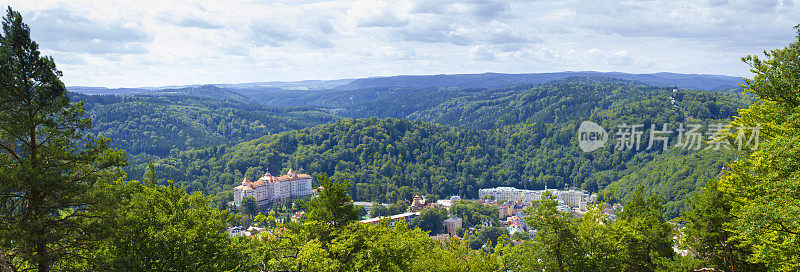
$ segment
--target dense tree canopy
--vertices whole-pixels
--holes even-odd
[[[409,226],[412,227],[417,227],[424,231],[428,232],[431,235],[435,235],[443,232],[444,226],[443,221],[448,218],[448,211],[443,208],[433,208],[429,209],[426,209],[420,212],[420,216],[416,217]]]
[[[172,183],[168,185],[144,186],[135,180],[127,183],[119,182],[105,187],[106,192],[113,192],[107,196],[120,200],[107,207],[115,213],[114,219],[105,222],[106,238],[90,247],[97,259],[87,262],[83,268],[78,263],[74,264],[79,269],[92,269],[122,271],[230,271],[241,265],[242,251],[235,240],[230,239],[224,230],[233,215],[223,211],[218,211],[211,201],[200,193],[189,194],[182,188],[175,187]]]
[[[739,241],[752,251],[747,261],[762,264],[770,271],[796,271],[800,266],[800,247],[797,246],[800,241],[800,195],[800,159],[800,103],[798,103],[798,85],[800,74],[800,28],[795,27],[798,31],[797,40],[783,48],[765,52],[765,60],[755,56],[744,57],[744,61],[750,64],[755,77],[752,81],[747,81],[746,91],[758,94],[762,101],[740,111],[740,115],[732,124],[750,127],[760,127],[760,143],[750,149],[755,149],[740,160],[730,164],[730,168],[721,179],[717,189],[725,194],[725,198],[730,197],[730,208],[731,221],[723,226],[732,230],[732,240]],[[736,132],[729,136],[733,145],[742,139]],[[706,188],[707,192],[715,188]]]
[[[304,205],[307,210],[306,219],[311,222],[317,222],[334,227],[340,227],[354,221],[359,218],[359,212],[353,204],[348,192],[350,183],[347,177],[338,176],[336,181],[332,181],[326,174],[322,173],[316,177],[320,185],[318,189],[319,194],[310,200]]]
[[[89,191],[96,182],[107,182],[120,175],[118,167],[125,164],[125,151],[107,149],[108,139],[92,137],[84,133],[91,127],[92,121],[83,117],[83,103],[71,104],[52,58],[40,55],[37,43],[31,40],[29,27],[23,23],[21,15],[9,7],[2,23],[3,31],[0,37],[0,259],[6,260],[13,269],[47,271],[74,260],[86,257],[85,252],[81,250],[93,236],[83,219],[88,217],[103,216],[95,210],[93,204],[103,200],[92,197]]]
[[[235,181],[267,171],[282,172],[290,167],[301,168],[310,173],[351,173],[353,182],[350,192],[355,200],[394,203],[400,200],[410,201],[413,194],[460,195],[466,198],[477,198],[477,190],[481,188],[507,186],[527,189],[560,188],[566,184],[592,191],[617,189],[616,199],[625,199],[636,186],[647,184],[646,195],[660,192],[668,206],[667,214],[674,218],[685,206],[685,196],[710,178],[717,175],[723,163],[733,158],[734,152],[723,150],[696,151],[674,148],[664,152],[657,150],[615,150],[613,144],[593,153],[584,153],[578,149],[574,134],[579,122],[519,124],[492,130],[475,130],[403,120],[370,118],[341,121],[311,128],[280,133],[234,146],[187,150],[158,162],[159,175],[189,184],[189,190],[203,190],[208,193],[222,193],[230,189]],[[695,119],[682,111],[668,111],[655,119],[649,119],[649,112],[663,112],[664,107],[671,107],[668,97],[673,92],[653,90],[652,96],[643,96],[644,105],[633,106],[621,102],[607,110],[596,111],[590,118],[609,128],[624,122],[648,124],[678,121],[689,117],[707,124],[726,121],[722,119]],[[729,104],[710,103],[726,109],[738,105],[733,95],[686,92],[682,98],[685,105],[704,104],[696,101],[722,100]],[[620,109],[632,107],[640,110],[618,113]],[[647,142],[649,136],[646,132],[642,142]],[[584,88],[595,88],[589,84],[584,84]]]
[[[199,148],[225,144],[231,144],[253,139],[283,131],[308,127],[333,121],[337,118],[320,110],[309,108],[277,108],[237,101],[229,101],[183,95],[118,97],[114,96],[88,96],[72,93],[73,98],[86,104],[88,116],[92,117],[97,125],[91,131],[113,139],[112,146],[127,150],[131,154],[143,153],[163,157],[169,155],[173,148],[177,151],[193,148]]]

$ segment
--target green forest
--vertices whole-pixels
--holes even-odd
[[[695,271],[704,267],[722,271],[798,271],[800,264],[800,102],[800,25],[796,41],[784,47],[741,59],[753,69],[754,79],[745,79],[745,93],[678,90],[604,78],[571,78],[538,85],[456,91],[437,100],[426,97],[448,89],[412,92],[431,102],[414,109],[361,107],[358,112],[372,118],[348,119],[354,108],[338,112],[323,108],[262,106],[222,90],[204,87],[155,96],[86,96],[67,92],[53,58],[42,55],[20,13],[8,8],[0,38],[0,271],[626,271]],[[559,210],[555,196],[548,193],[524,210],[526,224],[538,231],[534,238],[511,236],[504,229],[490,226],[498,211],[477,204],[457,203],[450,210],[430,209],[410,223],[368,225],[355,222],[364,212],[352,204],[354,200],[394,203],[388,210],[402,211],[413,194],[477,198],[477,189],[497,186],[537,189],[572,186],[603,195],[602,202],[578,218]],[[690,124],[708,128],[718,123],[761,128],[760,142],[741,150],[620,149],[611,144],[589,154],[578,149],[576,130],[587,119],[609,130],[628,124]],[[271,214],[233,212],[221,205],[232,199],[231,187],[244,177],[254,178],[267,171],[278,173],[291,168],[316,176],[317,197],[302,199],[283,209],[303,209],[305,213],[299,221],[279,220]],[[447,213],[463,217],[468,225],[489,224],[461,239],[431,240]],[[257,237],[232,237],[224,230],[244,220],[265,229]],[[735,147],[741,140],[737,134],[703,132]],[[614,221],[603,213],[603,204],[620,203],[624,206]],[[647,130],[643,130],[642,144],[651,140]]]
[[[92,117],[94,125],[89,132],[113,139],[112,147],[126,150],[130,155],[145,154],[161,157],[186,149],[221,145],[230,145],[283,131],[303,128],[335,121],[339,118],[330,114],[325,111],[308,107],[293,107],[279,108],[266,106],[235,100],[226,100],[207,98],[193,91],[191,95],[180,93],[169,95],[150,96],[146,95],[128,96],[70,94],[72,101],[83,101],[87,117]]]
[[[333,123],[297,130],[287,131],[231,146],[217,146],[182,151],[156,162],[156,176],[186,184],[189,191],[200,190],[219,197],[220,201],[233,200],[229,190],[245,177],[256,178],[265,172],[282,173],[291,167],[310,174],[325,173],[349,173],[354,184],[350,191],[355,200],[395,203],[399,200],[409,201],[412,194],[458,195],[468,198],[477,198],[477,189],[500,186],[508,186],[527,189],[561,188],[566,185],[596,192],[606,189],[616,193],[615,199],[625,199],[637,186],[645,185],[647,196],[657,194],[664,200],[665,214],[670,218],[677,216],[685,207],[685,198],[707,180],[719,174],[723,164],[736,156],[735,151],[707,150],[700,151],[676,149],[646,151],[616,150],[612,144],[599,151],[584,153],[579,150],[575,133],[581,119],[593,120],[609,128],[622,123],[662,124],[693,123],[710,124],[730,121],[737,108],[746,106],[753,98],[746,95],[716,92],[685,91],[675,94],[668,88],[657,88],[601,78],[597,79],[576,79],[520,89],[516,91],[487,90],[499,99],[484,98],[458,107],[463,116],[456,117],[463,125],[455,126],[390,118],[344,119]],[[471,124],[482,123],[483,118],[497,120],[497,128],[473,129]],[[524,103],[537,95],[544,95],[562,103]],[[497,108],[480,116],[475,108]],[[673,108],[669,99],[673,94],[681,102]]]

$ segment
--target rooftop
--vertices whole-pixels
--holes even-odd
[[[407,213],[396,214],[398,215],[393,215],[389,217],[388,217],[391,221],[411,216],[417,216],[421,213],[419,212],[405,212]],[[370,223],[378,222],[383,218],[388,218],[386,217],[375,217],[377,218],[373,218],[359,221],[361,223],[369,224]]]

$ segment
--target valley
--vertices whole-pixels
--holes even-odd
[[[208,85],[119,96],[73,94],[76,99],[86,102],[87,114],[95,119],[95,133],[112,139],[112,146],[128,151],[130,164],[125,170],[132,179],[144,175],[148,156],[154,156],[156,177],[185,185],[188,191],[202,191],[220,202],[232,201],[231,191],[243,177],[268,172],[284,172],[293,167],[315,175],[345,173],[351,175],[351,194],[355,200],[394,203],[409,194],[459,195],[469,198],[476,198],[478,189],[501,186],[529,189],[570,186],[596,193],[608,192],[614,201],[625,201],[640,185],[647,194],[660,196],[666,218],[678,216],[686,208],[686,198],[718,174],[723,164],[732,160],[737,154],[730,150],[689,152],[679,149],[639,152],[615,150],[612,146],[590,153],[583,153],[577,147],[576,128],[582,120],[591,120],[609,128],[624,123],[661,124],[730,122],[738,109],[751,104],[754,98],[732,89],[727,91],[681,89],[676,93],[669,87],[614,78],[592,76],[567,78],[536,84],[524,84],[499,88],[462,88],[450,86],[396,87],[414,79],[377,81],[396,85],[353,90],[290,90],[256,93]],[[716,77],[693,83],[699,86],[717,84]],[[675,76],[677,82],[688,81],[693,75]],[[551,74],[529,78],[549,78]],[[466,76],[454,76],[453,82]]]

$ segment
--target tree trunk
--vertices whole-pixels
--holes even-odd
[[[48,216],[44,210],[44,196],[38,180],[30,180],[29,182],[33,185],[31,189],[31,205],[35,223],[35,235],[38,236],[35,243],[35,249],[38,261],[38,272],[50,272],[50,258],[47,246],[47,240],[45,239],[46,227],[42,224],[42,220]],[[36,134],[36,130],[38,125],[34,123],[29,132],[29,144],[31,151],[31,170],[38,172],[39,163],[37,153],[38,146]],[[30,120],[35,120],[36,112],[32,111],[33,107],[33,101],[29,100],[28,105],[29,110],[28,113]],[[34,90],[29,91],[34,92]]]
[[[559,245],[557,246],[555,250],[555,253],[560,272],[565,272],[563,265],[563,260]]]

